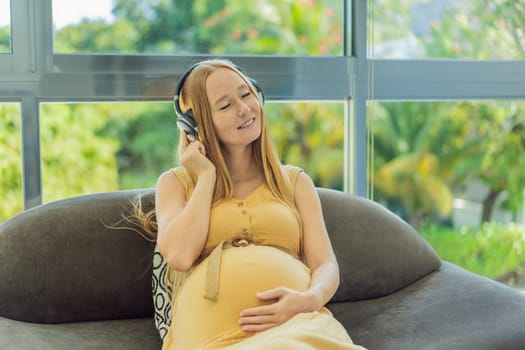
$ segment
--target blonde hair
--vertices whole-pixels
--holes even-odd
[[[232,198],[233,194],[233,183],[226,162],[223,150],[213,125],[211,108],[206,91],[206,81],[210,74],[220,68],[224,68],[234,71],[247,83],[252,93],[257,96],[255,88],[247,77],[231,61],[220,59],[212,59],[198,63],[186,78],[180,94],[180,103],[182,111],[192,110],[199,132],[199,140],[204,146],[206,150],[206,155],[216,167],[217,177],[213,198],[213,203]],[[295,208],[293,197],[293,191],[289,179],[283,171],[282,165],[272,144],[267,125],[262,102],[258,100],[261,106],[261,136],[252,143],[252,155],[258,168],[263,172],[266,184],[275,196],[290,207]]]
[[[206,150],[206,155],[215,166],[217,175],[213,198],[213,204],[223,200],[227,200],[233,198],[233,183],[226,162],[224,152],[214,128],[211,109],[206,90],[206,81],[210,74],[220,68],[230,69],[239,75],[248,85],[252,93],[258,96],[257,91],[245,74],[238,69],[232,62],[222,59],[210,59],[198,63],[187,76],[179,96],[180,106],[182,111],[192,110],[198,130],[199,140],[204,146]],[[273,195],[290,208],[298,215],[294,200],[294,188],[278,157],[271,141],[262,103],[259,99],[261,110],[261,136],[251,144],[252,154],[257,166],[263,173],[266,184]],[[139,199],[132,208],[132,214],[135,224],[140,224],[148,236],[155,238],[157,233],[157,226],[155,220],[155,208],[145,214],[140,206],[141,200]],[[185,169],[182,170],[191,178],[194,184],[197,179]]]

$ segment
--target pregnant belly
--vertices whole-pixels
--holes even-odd
[[[282,286],[302,291],[307,289],[310,281],[310,271],[303,263],[286,253],[276,248],[264,246],[251,245],[246,247],[237,247],[226,249],[222,252],[218,297],[217,301],[211,301],[204,298],[206,282],[207,258],[195,268],[188,277],[177,299],[174,318],[175,323],[174,334],[174,340],[184,341],[180,346],[190,348],[220,335],[240,330],[239,315],[242,309],[266,304],[257,299],[256,293]]]

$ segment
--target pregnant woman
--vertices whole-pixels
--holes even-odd
[[[178,148],[180,166],[162,173],[157,182],[155,211],[158,225],[157,247],[174,273],[174,290],[172,323],[163,343],[163,349],[178,350],[209,349],[364,349],[353,343],[343,327],[324,306],[335,293],[339,282],[339,270],[323,220],[320,202],[314,184],[307,174],[297,167],[281,164],[272,146],[263,109],[264,95],[257,82],[246,76],[240,68],[225,60],[211,59],[194,64],[183,75],[177,87],[174,99],[181,135]]]

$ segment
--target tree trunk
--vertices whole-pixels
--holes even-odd
[[[501,192],[500,190],[493,190],[491,189],[490,191],[483,201],[483,209],[482,213],[481,222],[484,223],[490,221],[496,200],[498,196]]]

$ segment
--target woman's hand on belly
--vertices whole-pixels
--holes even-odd
[[[244,309],[240,314],[239,322],[245,332],[260,332],[279,325],[285,322],[299,313],[316,311],[320,309],[319,303],[315,294],[307,291],[303,292],[284,287],[280,287],[257,293],[257,298],[262,301],[275,301],[267,305]]]

